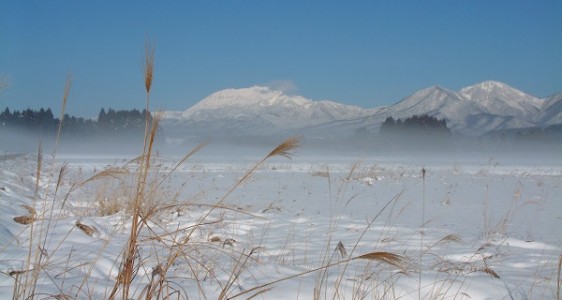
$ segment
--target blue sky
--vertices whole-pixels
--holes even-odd
[[[18,109],[48,107],[59,110],[66,78],[71,75],[73,84],[67,109],[70,114],[86,117],[96,116],[101,107],[121,109],[141,108],[145,105],[142,72],[144,44],[147,37],[156,44],[152,109],[184,110],[212,93],[223,89],[272,84],[291,87],[291,92],[316,100],[331,100],[368,108],[392,104],[421,88],[438,85],[455,90],[486,80],[502,81],[535,96],[545,97],[562,90],[562,0],[533,1],[222,1],[22,1],[0,0],[0,74],[10,79],[10,87],[0,92],[0,108]]]

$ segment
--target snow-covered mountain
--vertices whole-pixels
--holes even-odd
[[[212,94],[187,110],[179,112],[167,112],[163,125],[168,133],[178,136],[202,136],[206,135],[241,136],[255,135],[262,136],[278,134],[296,134],[315,137],[348,136],[361,132],[377,133],[381,123],[388,117],[404,119],[413,115],[427,114],[447,121],[448,126],[453,132],[476,136],[494,130],[532,127],[562,123],[562,93],[543,99],[532,96],[501,82],[487,81],[454,91],[438,86],[433,86],[416,92],[391,106],[368,109],[346,105],[330,101],[315,101],[299,96],[291,95],[265,87],[256,86],[248,88],[223,90]]]
[[[450,128],[455,132],[471,135],[479,135],[492,130],[511,128],[520,128],[536,126],[542,112],[542,107],[544,100],[534,97],[503,83],[492,81],[487,81],[463,88],[456,92],[437,86],[430,87],[416,92],[399,102],[380,111],[378,115],[383,118],[390,116],[403,119],[413,115],[427,114],[442,119],[446,119]],[[374,118],[374,123],[368,125],[371,129],[380,125],[380,118]]]
[[[487,81],[472,86],[461,89],[458,93],[466,98],[478,104],[489,113],[500,115],[508,115],[526,117],[539,114],[544,101],[514,88],[506,84],[494,81]]]
[[[562,124],[562,92],[551,96],[546,99],[543,104],[542,110],[543,112],[540,120],[544,125]]]
[[[255,86],[250,88],[228,89],[214,93],[190,108],[182,112],[166,112],[165,126],[177,129],[183,127],[189,127],[191,132],[207,131],[208,132],[215,131],[213,135],[246,135],[250,134],[259,135],[273,134],[282,130],[296,129],[323,124],[338,120],[368,116],[375,111],[354,106],[346,105],[331,101],[315,101],[299,96],[288,95],[280,91],[274,90],[267,87]]]

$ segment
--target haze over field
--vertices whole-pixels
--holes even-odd
[[[460,2],[311,1],[177,2],[122,1],[102,3],[67,1],[6,1],[0,10],[0,234],[0,299],[419,299],[562,299],[562,66],[562,1]]]

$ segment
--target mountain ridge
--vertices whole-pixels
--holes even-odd
[[[545,126],[562,121],[562,92],[547,98],[540,98],[530,95],[507,84],[496,81],[484,81],[479,83],[453,91],[438,85],[419,90],[392,105],[372,108],[363,108],[327,100],[316,101],[297,95],[289,95],[281,91],[261,86],[254,86],[247,88],[221,90],[210,95],[184,111],[168,112],[162,124],[170,131],[182,133],[189,132],[196,135],[286,135],[290,134],[309,135],[321,138],[340,135],[349,136],[358,131],[366,131],[376,135],[381,124],[387,117],[402,118],[425,114],[446,120],[449,127],[455,133],[477,137],[493,130]]]

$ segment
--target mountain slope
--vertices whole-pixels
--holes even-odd
[[[237,131],[241,134],[253,133],[261,135],[270,134],[286,129],[294,129],[321,124],[342,119],[354,118],[368,115],[372,111],[353,106],[346,105],[330,101],[313,101],[300,96],[287,95],[280,91],[273,90],[267,87],[254,86],[249,88],[235,89],[228,89],[214,93],[187,110],[180,113],[176,112],[169,113],[165,121],[168,126],[185,126],[198,127],[197,124],[202,125],[207,129],[226,130],[230,135]]]
[[[541,112],[541,105],[543,101],[537,98],[526,94],[503,83],[492,81],[487,81],[464,88],[457,92],[436,86],[418,91],[407,97],[401,101],[378,112],[379,117],[371,118],[373,122],[367,126],[372,130],[380,125],[381,120],[389,116],[403,119],[415,115],[427,114],[440,119],[446,119],[449,127],[455,132],[470,135],[479,135],[492,130],[535,126]]]
[[[534,117],[540,113],[543,101],[514,88],[506,84],[494,81],[486,81],[460,90],[459,94],[468,99],[479,104],[488,113],[502,115],[520,116],[525,118]]]
[[[495,130],[531,127],[562,123],[562,92],[547,99],[539,99],[503,83],[494,81],[487,81],[454,91],[438,86],[434,86],[415,92],[394,105],[372,109],[365,109],[329,101],[314,101],[300,96],[288,95],[282,92],[265,87],[256,86],[248,88],[223,90],[212,94],[187,110],[180,112],[168,112],[163,124],[167,132],[182,136],[217,136],[270,136],[276,134],[288,135],[295,134],[320,138],[350,136],[359,132],[364,133],[376,134],[382,122],[388,117],[404,119],[414,115],[427,114],[447,121],[448,126],[453,132],[467,135],[476,136]]]
[[[543,107],[542,106],[543,113],[541,117],[541,123],[546,124],[544,125],[562,124],[562,93],[558,93],[552,96],[545,99]]]

